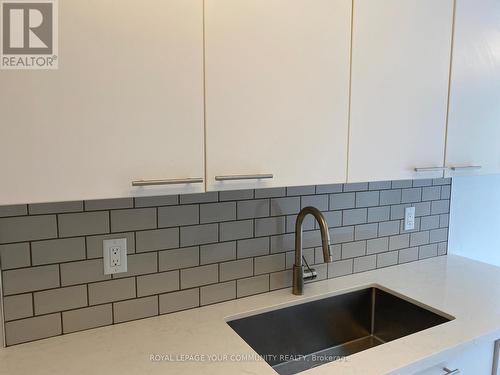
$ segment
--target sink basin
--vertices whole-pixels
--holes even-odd
[[[228,322],[229,326],[269,364],[278,373],[283,375],[294,374],[331,361],[341,360],[350,355],[420,331],[445,323],[453,319],[451,316],[425,308],[421,305],[399,297],[388,291],[375,287],[370,287],[364,289],[322,299],[234,320]]]

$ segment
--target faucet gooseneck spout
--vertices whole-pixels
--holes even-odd
[[[303,227],[303,222],[306,216],[310,214],[314,216],[319,225],[320,229],[323,254],[324,261],[328,263],[332,262],[332,256],[330,252],[330,239],[327,222],[322,213],[316,207],[306,207],[301,210],[296,219],[295,238],[295,261],[293,269],[293,294],[298,295],[303,295],[304,280],[312,280],[317,277],[317,273],[306,264],[308,269],[304,272],[303,265],[302,245]]]

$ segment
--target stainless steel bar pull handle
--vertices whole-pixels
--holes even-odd
[[[460,171],[473,170],[477,170],[482,169],[482,166],[478,165],[471,165],[467,166],[453,166],[449,168],[453,171]]]
[[[255,174],[253,175],[235,175],[219,176],[215,176],[215,180],[218,181],[228,181],[247,180],[252,180],[269,179],[273,179],[275,175],[271,174]]]
[[[460,370],[458,368],[453,370],[451,370],[445,367],[444,369],[443,367],[444,374],[447,375],[455,375],[460,374]]]
[[[418,173],[421,172],[427,172],[442,171],[448,169],[445,167],[416,167],[418,168],[414,168],[414,171]]]
[[[137,187],[154,186],[169,185],[188,184],[201,183],[205,182],[203,178],[186,178],[184,179],[160,179],[144,180],[140,180],[132,181],[132,186]]]

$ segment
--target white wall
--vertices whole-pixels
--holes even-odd
[[[477,176],[457,177],[453,178],[451,205],[450,224],[449,253],[459,255],[500,266],[500,175],[489,175],[485,176]]]

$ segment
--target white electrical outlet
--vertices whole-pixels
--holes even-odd
[[[127,241],[126,237],[121,239],[103,240],[103,247],[104,269],[104,274],[115,274],[120,273],[127,272]]]
[[[415,228],[415,207],[409,207],[405,209],[405,223],[404,227],[405,231],[412,230],[416,229]]]

